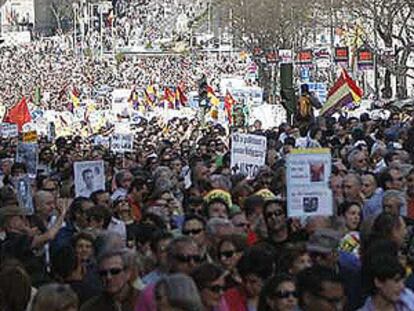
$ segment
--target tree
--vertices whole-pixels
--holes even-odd
[[[57,27],[57,31],[58,33],[62,33],[64,29],[63,25],[65,20],[66,21],[73,21],[73,6],[76,2],[76,0],[52,0],[50,4],[50,9],[52,13],[55,18]]]
[[[396,76],[397,84],[397,98],[405,98],[407,95],[407,85],[406,80],[409,69],[414,69],[408,67],[407,63],[410,53],[414,52],[413,35],[414,37],[414,1],[410,0],[372,0],[368,1],[362,0],[347,0],[344,4],[349,8],[351,14],[360,19],[370,36],[366,36],[365,41],[365,45],[371,48],[376,55],[379,65],[385,68],[383,96],[388,98],[392,98],[391,75]],[[384,52],[392,55],[390,60],[390,56],[386,56]]]

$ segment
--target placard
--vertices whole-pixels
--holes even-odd
[[[374,63],[374,56],[371,50],[364,48],[363,48],[358,51],[358,67],[362,69],[368,69],[373,67]]]
[[[284,50],[279,50],[279,59],[281,64],[286,64],[291,63],[293,62],[292,51],[290,50],[282,49]]]
[[[17,124],[11,123],[1,123],[0,125],[0,129],[1,137],[6,139],[18,137],[18,128]]]
[[[98,135],[93,138],[93,145],[96,146],[103,146],[105,148],[109,149],[110,147],[110,137],[108,136]]]
[[[18,202],[20,208],[24,209],[27,214],[29,215],[33,215],[34,213],[34,208],[32,192],[31,183],[29,176],[25,175],[17,180],[14,185],[16,190],[16,194]]]
[[[348,47],[337,47],[335,48],[335,52],[334,61],[337,63],[344,63],[348,64],[349,62],[349,52]]]
[[[80,162],[74,162],[74,173],[75,189],[76,197],[80,196],[89,198],[94,191],[101,190],[105,190],[105,180],[104,161],[84,161]]]
[[[30,131],[23,133],[23,142],[28,143],[36,143],[37,141],[37,132],[35,131]]]
[[[25,164],[29,178],[36,178],[37,173],[38,159],[38,145],[33,143],[22,143],[20,142],[17,147],[16,160],[17,163],[21,163]]]
[[[129,152],[133,152],[134,139],[134,135],[130,134],[126,134],[116,133],[112,135],[111,142],[111,150],[114,152],[122,153]]]
[[[319,215],[328,216],[333,215],[333,207],[332,192],[329,186],[329,182],[331,173],[331,155],[329,149],[295,149],[287,156],[287,169],[286,173],[287,187],[288,217],[298,217]]]
[[[311,65],[313,62],[313,51],[309,49],[310,50],[303,50],[298,52],[297,55],[297,63],[301,65]]]
[[[263,136],[246,134],[234,133],[232,136],[231,161],[231,167],[233,173],[240,173],[250,178],[254,178],[259,171],[260,167],[264,166],[266,157],[267,145],[267,139]]]

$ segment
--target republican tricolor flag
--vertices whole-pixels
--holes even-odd
[[[174,109],[175,107],[175,95],[170,88],[166,87],[164,91],[164,100],[167,104],[169,109]]]
[[[345,69],[342,69],[341,75],[329,91],[327,100],[320,112],[320,115],[327,116],[331,115],[344,107],[351,105],[351,104],[360,102],[363,95],[363,89],[359,88],[353,79],[348,74]]]
[[[232,124],[232,116],[233,106],[234,106],[236,102],[233,97],[229,91],[227,91],[224,101],[224,106],[227,118],[230,125]]]
[[[207,89],[207,96],[209,100],[211,105],[214,106],[218,106],[220,103],[220,101],[218,97],[216,96],[214,91],[212,87],[210,86],[208,86]]]
[[[177,107],[181,106],[183,107],[187,105],[188,99],[184,93],[181,87],[179,85],[176,89],[175,99],[176,101],[176,105]]]

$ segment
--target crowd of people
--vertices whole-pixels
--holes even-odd
[[[189,32],[190,27],[189,23],[193,21],[207,10],[207,2],[203,1],[174,0],[152,1],[145,0],[141,1],[116,1],[116,17],[114,26],[119,47],[135,46],[138,44],[143,45],[161,40],[173,41],[184,35],[187,37]],[[176,22],[184,16],[187,26],[181,31],[174,26],[180,24]]]
[[[144,90],[152,84],[161,96],[165,87],[174,87],[181,85],[187,94],[191,91],[198,91],[198,81],[203,74],[209,77],[212,84],[217,91],[221,78],[227,76],[244,76],[249,62],[236,54],[217,54],[195,53],[191,55],[179,55],[144,57],[128,57],[119,63],[115,60],[111,61],[107,58],[86,58],[82,59],[60,41],[46,40],[32,43],[26,46],[2,47],[0,51],[1,59],[0,63],[1,77],[3,82],[0,88],[0,101],[7,106],[15,105],[24,95],[42,109],[53,109],[57,111],[67,110],[67,105],[71,100],[69,93],[76,89],[81,102],[94,100],[103,110],[110,107],[112,90],[120,88]]]
[[[144,311],[154,310],[213,311],[247,311],[414,310],[413,242],[414,196],[413,142],[414,122],[412,118],[402,122],[401,115],[393,113],[388,120],[373,121],[367,113],[357,118],[315,118],[305,126],[291,126],[286,123],[264,131],[259,120],[248,128],[231,130],[267,136],[266,164],[252,180],[232,170],[230,163],[230,138],[228,129],[219,124],[209,123],[202,125],[197,119],[175,118],[169,121],[168,131],[160,118],[144,119],[136,127],[134,151],[118,154],[102,146],[93,146],[79,136],[61,137],[51,141],[44,137],[38,138],[39,156],[38,172],[32,182],[33,214],[19,204],[16,182],[27,174],[26,164],[15,162],[15,142],[2,138],[0,153],[3,186],[0,190],[0,226],[2,233],[0,248],[0,310],[26,310],[75,311],[103,310]],[[330,148],[333,160],[330,184],[333,194],[332,217],[316,216],[289,219],[286,198],[286,159],[293,148],[322,147]],[[75,195],[74,163],[87,160],[104,162],[105,187],[83,197]]]

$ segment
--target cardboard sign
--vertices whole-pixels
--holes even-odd
[[[232,136],[231,161],[231,166],[233,173],[240,173],[250,178],[254,178],[259,171],[260,167],[264,166],[266,157],[267,145],[267,140],[264,136],[235,133]]]
[[[21,208],[25,210],[29,215],[33,215],[34,213],[34,208],[31,183],[29,176],[25,175],[24,177],[20,178],[16,181],[15,180],[15,186],[18,203],[20,207]]]
[[[35,178],[37,173],[38,159],[38,144],[30,143],[19,143],[17,148],[16,161],[18,163],[22,163],[26,165],[27,172],[30,178]]]
[[[1,123],[0,126],[0,131],[1,137],[6,139],[9,138],[13,138],[18,137],[18,128],[17,124],[11,123]]]
[[[130,134],[126,134],[116,133],[112,135],[111,142],[111,150],[116,153],[118,153],[133,152],[134,140],[134,135]]]
[[[92,193],[98,190],[105,190],[105,180],[104,161],[83,161],[81,162],[74,162],[74,173],[75,189],[76,197],[80,196],[89,198]]]
[[[23,133],[23,142],[28,143],[36,143],[37,141],[37,132],[35,131],[28,131],[30,132]]]
[[[286,172],[287,188],[288,217],[298,217],[319,215],[328,216],[333,215],[332,192],[329,186],[329,182],[331,173],[331,155],[329,149],[295,149],[287,156],[287,168]]]

